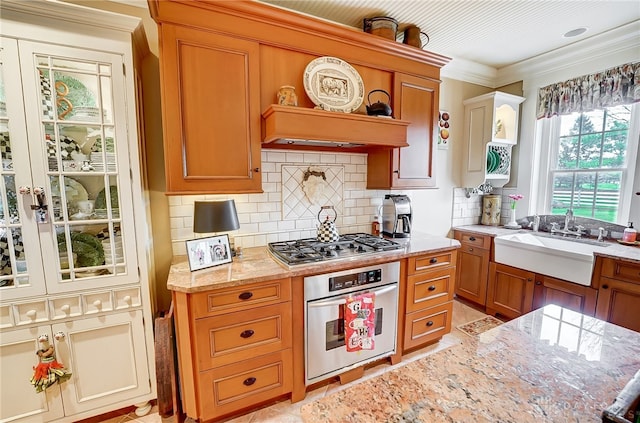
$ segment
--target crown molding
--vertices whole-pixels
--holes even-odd
[[[74,23],[83,22],[90,26],[132,33],[141,23],[141,19],[136,17],[87,7],[55,0],[32,0],[28,1],[20,0],[2,0],[0,3],[0,9],[3,15],[7,12],[17,12],[23,15],[32,16],[34,23],[45,17],[49,20],[52,18],[57,21]]]
[[[640,20],[630,23],[601,34],[581,40],[566,46],[522,61],[502,68],[498,69],[460,58],[455,57],[441,69],[441,76],[491,88],[496,88],[524,80],[557,81],[559,72],[572,70],[583,65],[591,64],[592,69],[585,65],[584,73],[602,70],[602,66],[596,63],[612,58],[617,62],[609,64],[613,66],[628,61],[637,61],[640,56]],[[576,72],[570,72],[574,77]]]
[[[497,69],[486,65],[460,58],[454,58],[441,69],[441,77],[444,77],[480,85],[493,88],[496,87],[495,82],[497,78]]]
[[[640,19],[609,31],[571,44],[538,56],[498,69],[495,81],[495,86],[502,86],[522,80],[557,81],[559,71],[577,68],[584,65],[597,63],[601,59],[614,57],[621,61],[617,63],[610,63],[609,66],[614,66],[627,61],[637,61],[640,56]],[[584,66],[583,74],[604,69],[603,67],[596,64],[594,69]]]

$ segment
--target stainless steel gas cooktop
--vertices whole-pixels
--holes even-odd
[[[357,256],[377,254],[400,250],[405,247],[397,242],[364,233],[351,234],[341,235],[338,241],[328,243],[319,241],[313,238],[270,243],[268,248],[274,256],[289,266],[294,265],[349,258]]]

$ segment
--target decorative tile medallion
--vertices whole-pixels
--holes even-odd
[[[282,206],[283,220],[311,219],[316,218],[321,206],[331,205],[335,208],[337,215],[336,223],[340,225],[342,221],[344,196],[344,166],[331,165],[297,166],[283,165],[281,170],[282,180]]]

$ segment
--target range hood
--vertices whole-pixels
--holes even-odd
[[[263,147],[313,149],[325,150],[344,149],[344,151],[365,151],[372,148],[392,148],[408,146],[407,141],[407,128],[410,122],[386,117],[370,116],[359,114],[325,111],[291,106],[271,105],[262,114],[263,120],[262,131]]]

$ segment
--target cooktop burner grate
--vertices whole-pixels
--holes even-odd
[[[274,255],[288,265],[301,264],[345,258],[365,254],[370,254],[403,249],[402,245],[394,241],[363,233],[341,235],[337,242],[324,243],[314,238],[269,243],[269,249]]]

